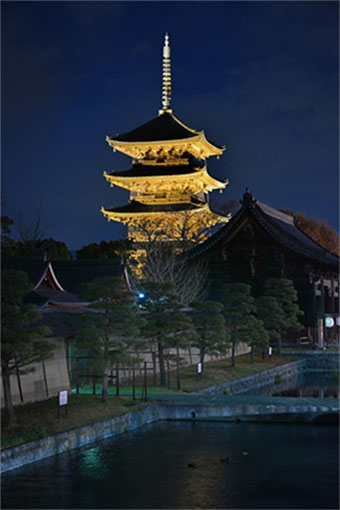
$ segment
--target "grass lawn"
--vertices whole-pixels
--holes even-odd
[[[109,388],[112,395],[106,404],[101,404],[100,387],[98,384],[96,396],[92,395],[92,388],[83,388],[80,395],[73,394],[69,398],[69,415],[65,417],[65,406],[61,410],[61,417],[57,419],[57,397],[40,402],[16,406],[15,409],[18,425],[9,428],[4,410],[2,410],[1,435],[1,448],[6,448],[52,435],[61,432],[118,416],[130,411],[139,409],[148,404],[137,400],[131,400],[132,388],[127,385],[120,386],[120,397],[114,396],[116,388]],[[231,368],[230,359],[205,364],[201,379],[197,381],[196,366],[182,368],[180,372],[181,386],[181,391],[186,393],[196,391],[202,388],[250,375],[294,360],[293,356],[273,356],[269,359],[263,360],[261,356],[255,356],[255,362],[251,365],[249,354],[236,357],[236,366]],[[160,398],[165,394],[176,394],[176,372],[172,371],[170,379],[170,389],[152,386],[152,377],[148,376],[148,393],[150,398]],[[136,398],[141,396],[142,380],[136,378]]]
[[[247,376],[298,359],[290,355],[284,356],[273,355],[267,359],[262,359],[262,355],[256,355],[253,365],[250,362],[250,354],[236,356],[235,367],[231,367],[231,363],[230,359],[207,363],[204,367],[204,372],[198,380],[195,365],[188,367],[181,368],[180,373],[181,392],[189,393],[194,392],[203,388]],[[153,399],[160,398],[165,394],[178,394],[175,368],[170,371],[170,388],[157,386],[153,386],[153,376],[149,373],[147,379],[148,393]],[[121,383],[119,389],[119,396],[132,396],[132,385]],[[142,394],[143,382],[143,377],[136,377],[136,398],[140,398]],[[79,393],[91,395],[93,391],[92,384],[81,388]],[[109,394],[113,395],[117,394],[115,386],[109,386]],[[101,384],[96,384],[96,392],[99,396],[101,392]],[[158,374],[157,379],[160,379]]]
[[[295,357],[291,356],[277,355],[273,355],[268,359],[262,359],[262,355],[256,355],[253,365],[250,362],[250,354],[235,357],[235,367],[232,367],[229,359],[207,364],[204,368],[204,372],[200,381],[197,381],[196,372],[196,367],[191,366],[183,369],[181,373],[181,382],[182,390],[186,392],[192,392],[202,388],[215,385],[221,383],[248,376],[261,371],[294,361]]]
[[[14,446],[69,430],[112,418],[123,414],[132,410],[136,410],[145,407],[146,403],[135,401],[128,397],[110,397],[107,403],[103,404],[100,396],[84,395],[76,396],[72,394],[69,398],[69,405],[68,416],[66,417],[66,407],[61,408],[60,419],[57,418],[58,407],[57,406],[57,397],[39,402],[16,406],[15,409],[18,425],[9,427],[4,410],[2,410],[1,433],[1,447],[2,449]]]

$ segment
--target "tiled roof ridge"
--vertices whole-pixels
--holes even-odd
[[[257,199],[255,203],[265,212],[265,213],[289,224],[294,224],[294,217],[290,215],[261,202]]]
[[[179,141],[194,138],[204,137],[207,141],[207,142],[219,149],[224,150],[224,146],[221,146],[207,139],[203,130],[195,130],[189,127],[176,116],[172,113],[165,112],[125,133],[119,134],[115,136],[106,136],[107,141],[126,143],[139,143],[175,141]]]
[[[269,214],[268,214],[256,203],[253,211],[259,222],[267,231],[269,230],[272,236],[281,243],[291,249],[309,258],[316,259],[322,262],[333,263],[331,260],[326,260],[326,255],[330,254],[335,257],[339,258],[326,248],[318,244],[314,239],[307,235],[302,229],[298,228],[294,219],[291,225],[298,230],[312,242],[319,249],[320,247],[324,253],[325,251],[325,256],[313,249],[301,246],[304,241],[300,241],[288,232],[282,233],[281,229],[276,224],[272,222]],[[291,239],[291,243],[285,239],[285,236]]]
[[[246,211],[249,211],[269,234],[280,243],[292,250],[310,259],[316,260],[320,262],[333,265],[339,262],[339,257],[335,254],[315,241],[299,227],[293,217],[291,223],[287,218],[281,219],[279,214],[286,214],[260,202],[253,198],[247,189],[243,197],[242,206],[235,214],[226,225],[222,226],[219,230],[203,243],[195,247],[186,254],[187,260],[191,260],[207,251],[228,235]],[[276,219],[280,221],[284,221],[289,224],[294,228],[307,237],[310,242],[316,245],[317,251],[306,247],[301,247],[302,241],[300,241],[288,232],[284,232],[274,222],[270,217],[271,215],[265,212],[266,207],[274,213],[277,211]],[[287,236],[292,240],[289,243],[285,236]],[[319,248],[323,251],[324,255],[318,252]],[[327,259],[327,255],[331,256]],[[330,259],[334,257],[334,261]]]
[[[319,243],[319,242],[315,240],[306,232],[299,226],[297,222],[295,216],[294,219],[294,224],[297,229],[310,240],[317,245],[318,245],[318,247],[328,253],[330,253],[336,257],[340,259],[338,255]]]

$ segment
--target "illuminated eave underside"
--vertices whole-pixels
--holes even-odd
[[[139,159],[143,159],[148,151],[149,150],[157,151],[157,149],[162,150],[181,149],[190,153],[199,158],[207,158],[211,156],[220,156],[225,149],[225,147],[221,148],[215,146],[208,141],[205,136],[204,131],[201,131],[195,136],[183,139],[175,140],[170,140],[134,142],[126,142],[115,140],[107,136],[106,139],[107,143],[115,150],[117,150],[131,157]]]
[[[130,177],[116,176],[113,174],[108,174],[105,170],[103,175],[113,188],[114,184],[119,187],[127,189],[131,191],[143,192],[143,188],[149,193],[155,186],[158,191],[165,189],[173,190],[177,188],[182,189],[185,185],[188,189],[192,188],[193,192],[202,191],[208,192],[217,189],[223,189],[228,185],[229,181],[220,181],[211,177],[207,172],[205,167],[199,171],[193,172],[187,174],[173,175],[147,176],[138,176]]]
[[[191,215],[195,214],[199,214],[205,216],[211,216],[212,219],[214,219],[214,223],[224,223],[229,221],[229,217],[222,216],[210,210],[208,204],[204,204],[203,206],[193,209],[189,210],[183,209],[183,211],[175,210],[177,211],[155,211],[137,212],[128,211],[130,212],[109,211],[102,207],[101,206],[101,211],[106,218],[110,221],[116,221],[129,224],[133,222],[135,223],[146,218],[150,219],[150,217],[156,218],[157,216],[160,218],[165,218],[165,217],[178,219],[181,214],[185,215],[189,213]]]

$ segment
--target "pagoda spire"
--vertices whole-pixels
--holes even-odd
[[[166,113],[172,113],[172,109],[170,108],[171,96],[171,64],[170,55],[169,36],[167,32],[165,35],[163,50],[163,61],[162,84],[162,109],[159,110],[159,115]]]

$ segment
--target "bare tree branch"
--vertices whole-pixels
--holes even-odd
[[[207,267],[203,261],[188,264],[180,255],[208,237],[209,227],[198,228],[201,223],[198,216],[188,214],[182,216],[181,221],[165,224],[164,220],[146,222],[138,228],[138,239],[133,242],[134,249],[128,261],[131,283],[134,291],[140,289],[144,282],[159,282],[172,284],[176,295],[182,305],[188,305],[194,301],[203,299],[206,293]]]
[[[29,255],[40,255],[45,249],[45,247],[41,245],[41,241],[45,238],[48,230],[48,226],[45,219],[45,212],[42,198],[41,198],[38,205],[35,206],[32,218],[24,220],[21,211],[19,212],[18,219],[17,230],[21,241],[26,248]]]
[[[33,216],[31,220],[24,220],[20,210],[18,217],[18,224],[17,228],[20,238],[22,242],[27,242],[29,241],[34,242],[42,240],[45,237],[48,230],[48,226],[45,219],[45,213],[43,205],[43,201],[41,197],[38,205],[34,206],[34,212]]]

